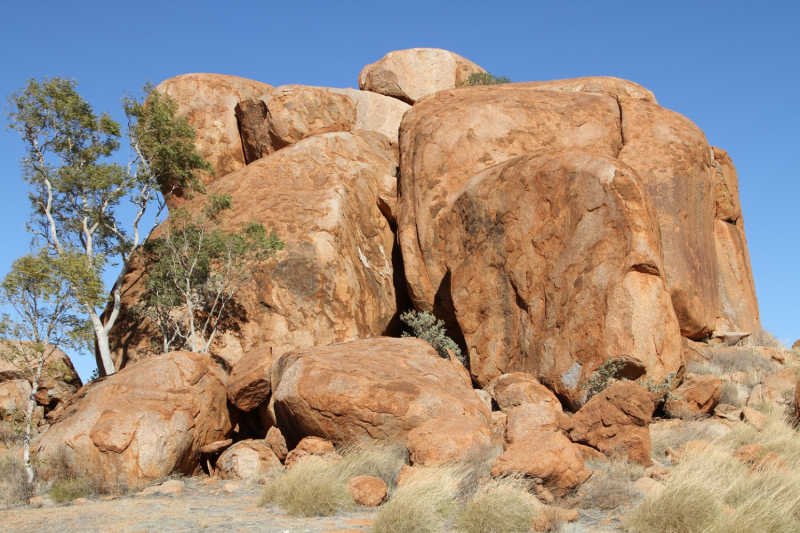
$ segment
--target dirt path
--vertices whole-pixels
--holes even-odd
[[[224,481],[205,486],[200,484],[197,478],[186,479],[182,494],[171,496],[126,497],[109,501],[93,500],[82,505],[66,505],[36,509],[24,508],[0,511],[0,531],[34,533],[171,533],[197,532],[322,533],[343,530],[354,533],[366,530],[375,513],[369,511],[343,514],[336,517],[298,519],[287,516],[274,509],[266,509],[255,506],[261,491],[261,487],[248,487],[242,484],[233,493],[223,490]]]

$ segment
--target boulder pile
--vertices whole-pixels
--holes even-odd
[[[125,484],[205,467],[227,478],[246,477],[304,460],[338,461],[336,447],[366,440],[390,441],[405,446],[414,469],[493,456],[491,475],[523,474],[543,493],[558,495],[575,489],[592,475],[583,458],[603,454],[651,465],[649,426],[655,413],[685,418],[712,416],[723,395],[721,379],[685,372],[688,359],[710,357],[702,340],[761,328],[734,165],[725,151],[709,145],[702,131],[687,118],[660,106],[652,92],[632,82],[608,77],[470,86],[471,74],[486,74],[480,66],[443,49],[394,51],[361,71],[358,90],[294,85],[278,86],[217,74],[187,74],[162,82],[156,89],[172,96],[197,133],[196,146],[217,171],[204,182],[210,194],[230,194],[235,209],[222,223],[227,230],[255,220],[276,233],[287,246],[236,293],[235,312],[219,331],[208,356],[183,352],[153,354],[151,325],[133,313],[148,272],[132,267],[125,280],[123,310],[111,342],[118,373],[91,383],[69,401],[41,442],[39,456],[56,456],[69,465],[92,464],[107,477]],[[427,341],[401,337],[400,314],[411,309],[435,314],[467,359],[443,358]],[[797,380],[788,374],[775,377],[758,388],[758,399],[781,401],[794,410]],[[377,506],[386,494],[371,478],[352,483],[353,496]],[[605,364],[620,362],[603,391],[593,389]],[[171,204],[199,210],[204,198],[173,197]],[[59,398],[59,385],[44,394]]]

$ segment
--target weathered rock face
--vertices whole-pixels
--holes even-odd
[[[759,309],[744,228],[744,221],[739,200],[737,171],[725,150],[713,147],[716,178],[716,219],[714,223],[714,231],[718,268],[719,306],[716,331],[758,331],[761,327]]]
[[[617,381],[591,399],[570,419],[566,429],[571,441],[592,447],[611,457],[619,456],[646,466],[651,464],[651,445],[649,427],[657,403],[654,395],[635,383],[628,381]]]
[[[311,87],[300,85],[284,85],[256,99],[240,102],[235,108],[244,152],[245,162],[249,164],[275,151],[308,136],[331,131],[372,131],[385,135],[394,143],[398,143],[398,130],[403,116],[410,106],[398,100],[375,93],[346,88]]]
[[[28,407],[28,403],[32,390],[30,383],[25,379],[13,379],[0,383],[0,412],[0,416],[9,413],[24,414]]]
[[[610,77],[583,77],[570,79],[543,81],[527,84],[538,90],[547,90],[567,92],[580,92],[605,94],[620,100],[639,100],[657,104],[656,98],[651,91],[635,83],[622,79]]]
[[[46,465],[62,462],[75,473],[87,472],[98,475],[109,484],[134,487],[177,471],[190,475],[198,465],[202,446],[224,439],[233,430],[226,404],[225,376],[210,357],[190,352],[173,352],[169,354],[154,357],[82,388],[69,402],[63,412],[42,438],[37,455]]]
[[[271,370],[273,360],[271,347],[265,346],[245,354],[233,367],[227,385],[227,392],[228,398],[235,406],[243,411],[251,411],[269,399]]]
[[[532,375],[519,372],[504,374],[492,380],[485,389],[497,404],[501,411],[506,412],[525,404],[540,404],[558,412],[562,412],[562,407],[556,396],[548,389],[542,385]]]
[[[56,382],[60,381],[68,383],[77,388],[82,387],[82,382],[69,357],[61,349],[55,349],[49,354],[44,363],[40,384],[40,388],[48,389],[48,382],[55,386]],[[25,379],[30,380],[30,373],[7,361],[0,359],[0,382],[13,379]],[[26,341],[20,343],[24,345],[30,344]],[[12,341],[19,344],[21,341]]]
[[[251,440],[245,440],[235,444],[222,453],[216,463],[216,467],[224,479],[247,479],[266,474],[272,469],[282,467],[280,461],[270,448],[259,442]]]
[[[673,418],[695,418],[712,413],[719,402],[722,394],[722,381],[715,375],[700,375],[692,373],[687,373],[682,384],[668,397],[664,407],[666,413]]]
[[[426,48],[416,48],[391,52],[375,63],[365,66],[359,76],[359,85],[360,89],[393,97],[407,103],[412,104],[424,96],[440,91],[454,88],[462,82],[466,82],[471,74],[485,72],[481,67],[454,53],[445,50]]]
[[[447,272],[443,259],[446,233],[441,229],[441,220],[447,216],[449,206],[472,176],[487,168],[515,157],[548,149],[579,148],[598,155],[615,157],[621,146],[619,106],[616,99],[600,94],[568,93],[537,89],[536,84],[522,83],[464,88],[437,93],[414,106],[404,117],[400,130],[401,179],[398,197],[398,238],[402,249],[408,287],[415,307],[420,310],[433,310],[438,290],[447,291],[441,286]],[[447,301],[446,294],[439,297]]]
[[[273,426],[268,429],[265,441],[267,444],[275,454],[281,461],[285,460],[288,453],[288,448],[285,439],[280,431],[277,427]]]
[[[274,409],[278,425],[288,441],[297,441],[308,435],[323,437],[337,444],[364,437],[405,442],[410,431],[435,417],[450,418],[471,417],[488,428],[491,422],[490,413],[475,393],[460,378],[450,362],[442,359],[427,342],[413,338],[376,338],[302,350],[284,355],[274,364],[272,377]]]
[[[273,87],[267,84],[234,76],[214,74],[185,74],[168,79],[157,85],[155,89],[170,96],[178,103],[178,115],[185,117],[197,132],[195,143],[200,153],[214,166],[216,176],[204,178],[207,186],[220,178],[245,166],[245,161],[234,110],[238,102],[257,98],[271,91]]]
[[[408,448],[412,465],[417,466],[436,466],[459,461],[480,460],[486,456],[491,448],[491,432],[485,423],[471,416],[463,416],[456,418],[433,418],[412,429],[408,434]]]
[[[798,378],[794,368],[785,368],[764,378],[760,384],[754,387],[747,402],[748,406],[754,406],[766,402],[785,409],[790,413],[795,412],[795,392],[798,381]]]
[[[492,476],[497,477],[512,475],[521,475],[532,478],[538,484],[542,485],[556,495],[562,495],[587,480],[590,476],[579,450],[562,433],[546,430],[531,430],[526,438],[508,445],[504,453],[497,458],[493,464],[491,471]]]
[[[683,335],[692,338],[699,338],[713,332],[719,304],[717,285],[717,263],[714,248],[714,227],[716,178],[712,151],[702,131],[687,118],[649,102],[634,100],[620,100],[624,145],[618,156],[619,160],[634,168],[646,186],[656,208],[661,235],[666,276],[674,307]]]
[[[466,184],[441,223],[443,234],[449,235],[443,261],[451,275],[452,306],[469,350],[471,375],[482,385],[503,372],[521,370],[534,376],[575,408],[585,401],[580,383],[609,358],[624,354],[636,371],[659,379],[680,368],[682,354],[679,330],[664,278],[658,235],[650,199],[633,170],[611,158],[595,156],[583,151],[567,150],[517,158],[478,173]]]
[[[383,135],[369,132],[316,134],[274,153],[212,184],[207,192],[231,195],[234,209],[223,225],[232,230],[247,221],[259,222],[279,236],[286,245],[277,262],[268,264],[243,287],[236,297],[237,311],[232,323],[221,331],[210,353],[222,358],[231,366],[245,353],[260,347],[271,347],[275,358],[291,350],[380,335],[384,332],[397,311],[392,258],[395,234],[377,204],[380,183],[397,168],[397,152]],[[150,349],[151,332],[132,317],[123,317],[118,330],[115,325],[112,349],[116,365],[120,367],[139,358]],[[133,269],[126,279],[123,303],[126,308],[137,303],[142,284],[141,271]],[[200,208],[201,199],[197,198],[187,205]]]

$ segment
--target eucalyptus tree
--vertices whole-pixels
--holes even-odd
[[[64,371],[50,358],[57,349],[84,348],[92,335],[87,329],[85,320],[76,315],[80,302],[101,300],[103,288],[96,275],[87,275],[85,258],[80,254],[71,253],[54,256],[45,252],[23,256],[14,262],[10,272],[0,284],[0,304],[13,311],[14,316],[7,314],[0,315],[0,359],[10,363],[21,371],[31,384],[31,391],[27,401],[23,419],[23,460],[29,484],[33,483],[35,472],[31,463],[30,452],[32,425],[37,394],[42,376],[49,373],[60,374]]]
[[[79,300],[90,321],[102,363],[102,374],[110,374],[116,371],[110,350],[109,335],[120,313],[122,284],[135,254],[158,223],[169,196],[179,189],[186,192],[203,191],[200,175],[214,171],[194,147],[195,132],[185,119],[176,116],[177,104],[172,98],[156,91],[148,83],[143,90],[145,101],[127,95],[122,102],[127,121],[126,135],[131,156],[126,166],[116,163],[110,158],[119,150],[123,129],[106,112],[97,117],[89,104],[76,91],[76,81],[58,77],[40,81],[33,79],[23,88],[9,96],[9,127],[20,133],[27,151],[21,163],[24,178],[30,186],[29,196],[33,210],[28,227],[38,240],[43,240],[50,253],[56,256],[78,253],[82,254],[84,269],[70,282],[74,284],[90,276],[101,277],[107,266],[117,264],[119,271],[110,289],[110,301]],[[144,216],[151,207],[154,212],[152,223],[145,225]],[[125,202],[133,209],[120,209]],[[133,212],[129,219],[124,215]]]

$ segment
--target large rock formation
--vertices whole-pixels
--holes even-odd
[[[451,89],[468,80],[471,74],[485,72],[481,67],[454,53],[445,50],[426,48],[416,48],[391,52],[375,63],[365,66],[359,76],[359,87],[363,90],[390,96],[411,104],[425,96],[442,90]]]
[[[246,166],[234,110],[238,102],[256,98],[271,91],[273,87],[267,84],[234,76],[215,74],[198,73],[181,75],[165,80],[156,86],[156,90],[172,97],[178,104],[177,114],[186,118],[197,132],[195,143],[200,153],[214,166],[216,176],[206,178],[206,186],[224,176]]]
[[[279,149],[311,135],[336,131],[373,131],[387,136],[394,143],[398,142],[398,131],[403,116],[410,106],[398,100],[375,93],[346,88],[311,87],[300,85],[284,85],[256,99],[243,101],[235,107],[244,152],[245,162],[249,164]]]
[[[272,376],[274,411],[278,426],[288,440],[296,442],[309,435],[321,437],[338,444],[364,437],[404,442],[410,431],[433,418],[472,418],[477,425],[488,428],[492,420],[489,411],[469,386],[462,381],[451,363],[441,358],[427,342],[413,338],[376,338],[302,350],[286,354],[275,363]]]
[[[234,210],[224,222],[224,228],[232,229],[247,221],[259,222],[279,236],[286,245],[277,262],[268,264],[243,287],[236,297],[235,313],[210,351],[232,366],[244,353],[262,346],[271,347],[275,358],[291,350],[380,335],[386,330],[397,311],[393,259],[394,237],[390,225],[377,204],[381,185],[396,170],[398,154],[384,135],[370,132],[329,133],[306,138],[209,185],[209,194],[231,194]],[[145,355],[150,349],[152,334],[147,326],[128,314],[113,331],[112,350],[118,368]],[[126,276],[123,303],[126,308],[137,304],[142,285],[142,271],[134,269]],[[190,209],[199,208],[204,199],[196,198],[187,204]]]
[[[64,468],[76,474],[96,476],[110,486],[135,487],[177,471],[191,475],[199,464],[201,447],[226,438],[233,430],[226,404],[226,377],[210,357],[188,352],[174,352],[154,357],[83,387],[72,399],[41,440],[37,455],[46,477],[52,469]]]
[[[700,338],[711,333],[714,329],[719,306],[719,295],[717,287],[717,262],[714,247],[714,226],[716,177],[714,172],[712,151],[702,131],[686,117],[649,102],[634,100],[619,100],[622,117],[623,147],[618,156],[619,160],[634,168],[645,184],[656,208],[663,248],[666,278],[683,335],[690,338]]]
[[[744,229],[744,221],[739,200],[737,172],[728,154],[724,150],[714,147],[713,149],[716,178],[716,219],[714,223],[714,231],[718,268],[719,300],[720,305],[715,329],[719,331],[758,331],[761,327],[758,304]]]
[[[625,355],[632,372],[660,379],[680,369],[682,352],[679,331],[664,278],[659,239],[650,199],[634,171],[612,158],[596,156],[583,151],[566,150],[516,158],[477,174],[466,184],[446,214],[441,227],[450,242],[445,246],[444,263],[451,276],[452,305],[469,351],[471,373],[479,383],[485,383],[506,371],[521,370],[533,375],[576,408],[584,399],[580,383],[609,358]]]

